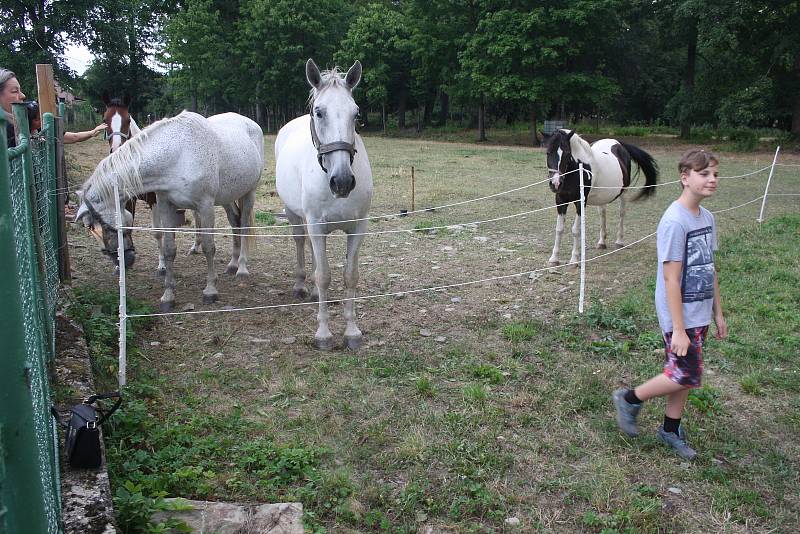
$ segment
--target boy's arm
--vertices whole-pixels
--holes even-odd
[[[683,313],[683,307],[680,278],[681,280],[682,262],[678,261],[666,261],[663,265],[663,273],[668,307],[673,325],[673,330],[670,351],[682,358],[687,354],[690,341],[685,331]]]
[[[713,309],[714,320],[717,328],[715,335],[715,339],[724,339],[728,334],[726,321],[723,314],[721,303],[720,291],[717,272],[715,270],[714,277],[714,286]]]

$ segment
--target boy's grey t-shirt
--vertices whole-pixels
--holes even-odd
[[[683,307],[683,319],[685,328],[694,328],[711,324],[714,292],[714,251],[718,250],[716,227],[713,215],[706,209],[701,206],[699,215],[695,215],[675,200],[665,212],[658,226],[657,237],[658,266],[655,297],[656,308],[660,326],[663,332],[673,332],[673,323],[668,308],[663,270],[663,264],[667,261],[682,261],[681,288]]]

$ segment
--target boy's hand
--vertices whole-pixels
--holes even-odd
[[[684,357],[687,353],[690,345],[690,341],[685,331],[681,329],[682,330],[675,330],[672,334],[670,351],[679,357]]]
[[[721,314],[717,314],[714,319],[716,326],[716,331],[714,335],[715,339],[719,339],[720,340],[726,338],[728,334],[727,324],[725,318]]]

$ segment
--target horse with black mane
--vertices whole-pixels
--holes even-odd
[[[632,186],[631,163],[635,162],[645,176],[645,183],[641,191],[633,200],[654,195],[658,174],[658,164],[652,156],[636,146],[613,139],[601,139],[591,145],[572,130],[561,129],[548,136],[542,132],[545,144],[550,188],[556,195],[557,219],[554,248],[548,263],[552,266],[559,265],[558,255],[568,204],[575,203],[576,217],[572,230],[574,240],[570,264],[576,264],[579,260],[578,234],[581,216],[579,164],[583,162],[584,174],[584,201],[586,205],[595,205],[599,207],[601,230],[597,248],[606,249],[606,205],[620,198],[619,224],[615,244],[618,248],[624,246],[623,240],[626,193]]]

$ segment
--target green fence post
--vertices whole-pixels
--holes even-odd
[[[49,194],[48,199],[52,249],[56,254],[59,249],[61,229],[58,220],[58,208],[63,210],[63,206],[58,206],[58,187],[56,173],[55,127],[55,120],[52,113],[47,112],[43,114],[42,118],[43,128],[45,136],[47,155],[47,179]]]
[[[15,222],[15,203],[25,202],[30,210],[29,198],[12,198],[14,189],[9,169],[9,152],[7,148],[5,115],[0,109],[0,273],[0,300],[3,304],[0,337],[3,341],[3,354],[0,361],[0,451],[0,534],[60,532],[60,507],[55,486],[58,482],[53,466],[54,450],[52,419],[49,415],[49,394],[42,356],[46,354],[41,332],[34,333],[38,303],[33,284],[20,279],[19,274],[32,266],[34,280],[38,274],[32,247],[28,246],[25,254],[21,254],[17,246],[18,235]],[[15,113],[20,129],[24,131],[18,149],[11,149],[20,158],[28,151],[27,161],[30,165],[29,142],[27,135],[27,117],[23,106],[15,106],[23,113]],[[28,216],[28,231],[33,230]],[[38,357],[29,357],[38,351]]]

